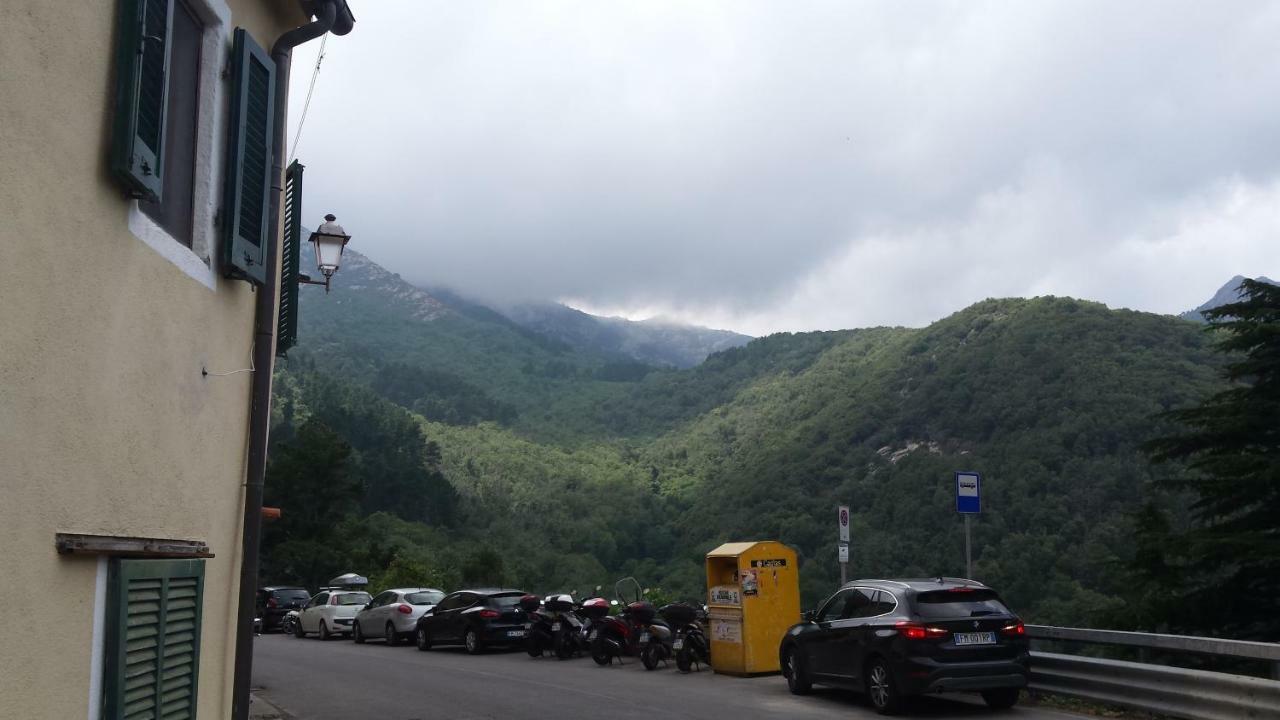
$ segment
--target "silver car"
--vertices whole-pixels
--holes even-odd
[[[362,643],[371,638],[382,637],[388,645],[397,645],[414,632],[418,618],[431,609],[444,597],[445,593],[437,589],[425,588],[400,588],[384,591],[375,597],[356,614],[351,635],[356,643]]]

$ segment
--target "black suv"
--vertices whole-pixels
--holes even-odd
[[[469,653],[475,654],[490,646],[509,646],[523,643],[525,632],[524,625],[527,615],[518,602],[526,593],[520,590],[502,589],[478,589],[459,591],[449,594],[417,621],[414,634],[417,648],[425,651],[436,645],[462,644]]]
[[[864,692],[876,710],[885,715],[898,712],[906,695],[952,691],[979,691],[989,706],[1003,709],[1015,704],[1029,677],[1029,649],[1023,622],[1003,604],[996,591],[974,581],[951,578],[859,581],[848,583],[784,635],[779,649],[781,666],[792,693],[806,694],[814,683],[843,687]]]
[[[301,608],[306,604],[310,597],[310,593],[304,588],[292,586],[267,586],[259,589],[256,600],[257,617],[261,619],[264,630],[279,628],[284,617],[289,611]]]

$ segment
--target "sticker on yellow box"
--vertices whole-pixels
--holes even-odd
[[[737,620],[714,620],[712,626],[712,636],[715,641],[740,644],[742,642],[741,631],[741,621]]]
[[[744,596],[753,596],[758,594],[758,578],[755,570],[744,570],[741,575],[741,582],[742,592]]]
[[[741,605],[741,599],[739,590],[736,586],[730,585],[713,586],[709,592],[709,604],[716,605]]]

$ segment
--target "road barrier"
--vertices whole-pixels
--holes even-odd
[[[1206,670],[1039,651],[1033,643],[1031,689],[1152,712],[1188,720],[1259,720],[1280,718],[1280,644],[1146,633],[1027,625],[1027,636],[1033,640],[1138,648],[1141,654],[1155,651],[1192,654],[1220,659],[1269,662],[1273,679]]]

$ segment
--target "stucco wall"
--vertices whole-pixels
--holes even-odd
[[[129,205],[107,174],[116,3],[7,0],[0,5],[0,182],[0,517],[0,572],[14,612],[0,647],[0,717],[65,720],[88,717],[96,559],[58,556],[54,548],[55,531],[206,540],[217,557],[207,562],[199,690],[200,718],[229,718],[241,502],[251,373],[202,378],[201,368],[220,373],[249,367],[254,296],[246,284],[216,278],[211,289],[134,236],[128,227]],[[306,21],[293,3],[252,0],[218,0],[230,7],[233,25],[245,26],[265,48],[285,29]]]

